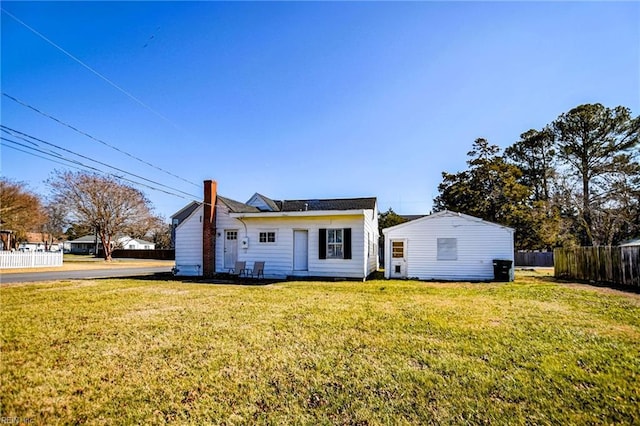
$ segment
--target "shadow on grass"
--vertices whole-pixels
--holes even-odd
[[[261,286],[282,282],[285,280],[246,278],[234,278],[226,274],[220,274],[213,278],[208,278],[188,276],[175,276],[170,272],[160,272],[146,275],[138,275],[111,277],[94,278],[100,280],[125,279],[133,279],[143,281],[167,281],[181,283],[207,284],[230,285],[238,285]]]

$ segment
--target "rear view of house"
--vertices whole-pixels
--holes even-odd
[[[415,278],[423,280],[480,281],[494,279],[494,260],[510,261],[513,266],[514,254],[514,230],[510,228],[467,215],[449,211],[444,211],[384,229],[385,245],[385,278]],[[507,272],[507,280],[513,280],[513,269]]]
[[[217,183],[206,180],[204,202],[190,212],[189,216],[180,220],[175,229],[176,275],[201,275],[206,277],[229,271],[237,261],[244,261],[249,269],[256,262],[265,261],[264,276],[274,278],[297,277],[334,277],[356,279],[364,279],[378,268],[378,218],[377,203],[375,197],[338,199],[275,200],[256,193],[245,203],[217,195]]]

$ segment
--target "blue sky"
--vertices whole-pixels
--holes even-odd
[[[205,2],[3,2],[1,7],[141,101],[141,105],[2,12],[1,90],[158,168],[153,168],[75,132],[2,96],[1,124],[201,198],[203,179],[217,179],[220,194],[245,202],[255,191],[276,199],[377,196],[380,209],[406,214],[429,213],[443,172],[463,171],[472,142],[480,136],[503,148],[515,142],[529,128],[539,129],[578,104],[598,102],[610,107],[623,105],[640,114],[640,3],[632,2]],[[25,182],[36,192],[47,194],[46,179],[63,166],[13,150],[3,140],[1,154],[2,176]],[[190,201],[141,187],[159,214],[168,217]]]

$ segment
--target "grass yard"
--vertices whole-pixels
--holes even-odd
[[[34,424],[166,424],[405,424],[640,424],[640,296],[586,286],[557,284],[548,276],[521,273],[514,284],[446,284],[403,281],[380,281],[335,283],[295,282],[264,286],[213,285],[149,280],[90,280],[3,286],[0,290],[1,314],[0,416]]]

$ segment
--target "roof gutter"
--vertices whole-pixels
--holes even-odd
[[[329,210],[307,211],[298,211],[276,212],[236,213],[230,212],[229,216],[233,218],[243,218],[247,219],[254,218],[272,218],[295,217],[306,217],[329,216],[345,216],[349,215],[354,216],[361,216],[365,215],[367,210],[361,209],[356,210]]]

